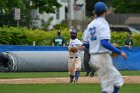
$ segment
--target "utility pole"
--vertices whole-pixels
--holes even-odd
[[[71,15],[72,9],[71,11],[72,7],[72,0],[68,0],[68,25],[70,29],[72,25]]]
[[[86,15],[86,0],[84,0],[84,4],[83,8],[84,6],[83,13],[83,22],[85,25]]]

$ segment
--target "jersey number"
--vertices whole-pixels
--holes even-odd
[[[94,26],[93,28],[91,28],[89,29],[91,37],[91,41],[93,41],[97,39],[96,35],[95,37],[96,29]]]

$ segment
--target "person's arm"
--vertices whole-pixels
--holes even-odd
[[[66,46],[66,41],[64,37],[63,36],[63,40],[62,43],[63,41],[63,46]]]
[[[115,47],[111,44],[110,44],[108,39],[105,39],[101,40],[101,42],[102,46],[111,51],[119,55],[121,54],[121,51],[117,48]]]
[[[85,48],[89,48],[89,44],[87,43],[83,43],[83,45]]]
[[[126,60],[127,57],[125,53],[123,52],[122,52],[111,44],[110,45],[109,39],[105,39],[101,40],[101,45],[107,49],[119,55],[120,55]]]
[[[54,46],[54,43],[52,43],[52,46]]]
[[[81,45],[83,46],[78,46],[77,48],[78,50],[82,50],[85,49],[85,46]]]
[[[127,41],[126,43],[127,40],[124,40],[124,45],[127,45]]]
[[[110,27],[107,25],[105,25],[101,23],[102,26],[99,30],[99,36],[100,34],[99,38],[101,42],[101,45],[105,48],[119,55],[120,55],[126,60],[127,57],[126,54],[115,47],[111,44],[110,44],[109,40],[110,42],[111,36]]]
[[[124,46],[128,48],[131,48],[133,44],[132,45],[132,40],[128,42],[128,40],[126,38]],[[130,44],[130,42],[131,42],[131,43]]]
[[[87,46],[88,47],[90,35],[89,29],[87,28],[83,33],[82,39],[83,45]]]
[[[130,47],[129,46],[127,42],[127,38],[124,42],[124,46],[126,47]]]
[[[84,50],[85,48],[85,47],[81,41],[79,39],[77,42],[77,49],[80,50]]]
[[[83,45],[82,44],[83,48],[81,49],[89,48],[89,42],[90,34],[88,26],[87,28],[83,33],[82,39]]]
[[[63,46],[64,47],[67,45],[64,43]]]
[[[134,43],[132,39],[131,42],[131,47],[132,47]]]

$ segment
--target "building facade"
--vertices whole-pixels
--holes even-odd
[[[49,29],[53,29],[53,26],[57,24],[59,24],[64,20],[70,19],[73,20],[84,20],[85,18],[85,9],[86,5],[85,0],[70,0],[70,2],[67,0],[57,0],[62,6],[60,8],[56,9],[56,12],[54,13],[45,13],[45,12],[42,14],[38,14],[40,13],[36,14],[40,17],[39,18],[37,25],[39,22],[39,25],[42,25],[40,24],[41,22],[39,21],[44,20],[42,21],[47,22],[50,18],[54,18],[53,19],[49,27]],[[70,10],[70,14],[68,11]],[[71,9],[69,9],[70,7]],[[38,26],[40,27],[42,26]]]

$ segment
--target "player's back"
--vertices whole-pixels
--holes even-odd
[[[110,52],[110,51],[106,49],[102,46],[100,41],[105,38],[106,40],[106,38],[110,39],[110,30],[108,22],[104,19],[106,18],[100,17],[99,17],[95,19],[88,25],[88,32],[90,33],[89,37],[90,49],[90,54],[100,53],[109,52]]]

